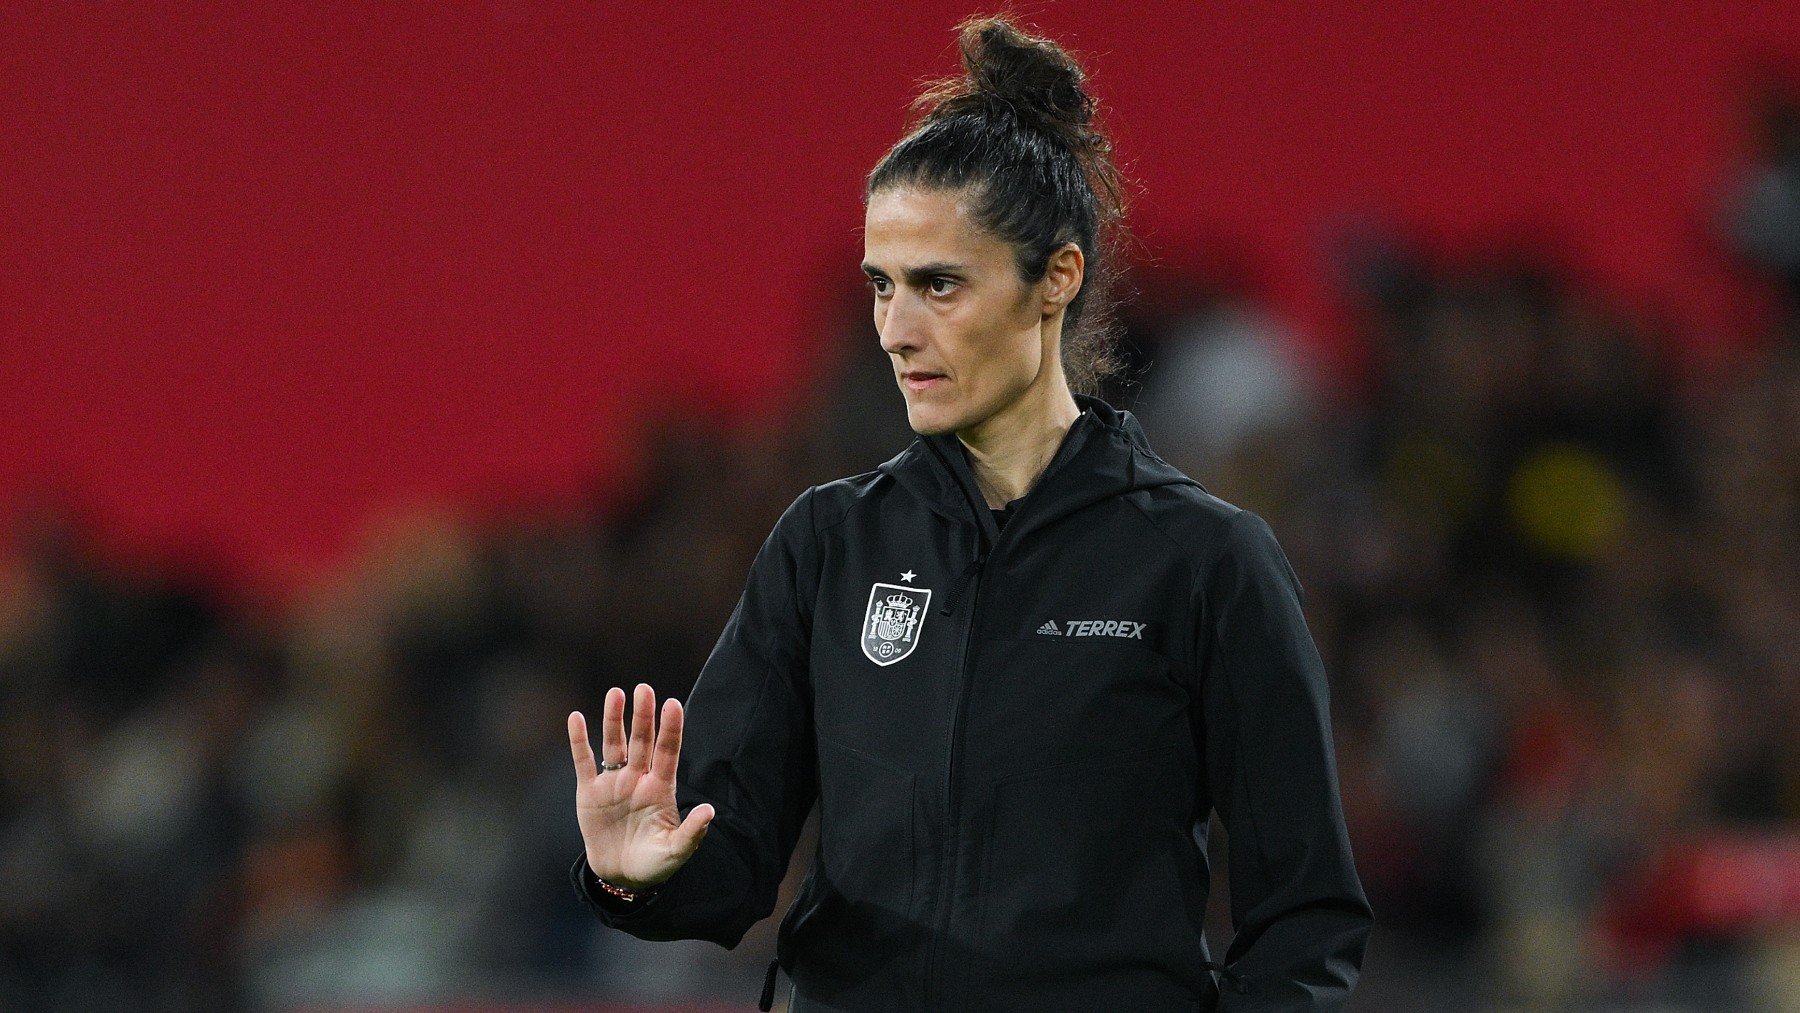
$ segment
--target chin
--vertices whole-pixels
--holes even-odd
[[[960,416],[935,405],[916,405],[909,403],[907,407],[908,426],[918,435],[929,436],[952,434],[963,428],[963,421]]]

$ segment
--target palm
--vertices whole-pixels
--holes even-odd
[[[654,694],[649,685],[636,686],[631,733],[628,740],[624,727],[624,691],[614,688],[607,693],[602,724],[602,757],[608,765],[626,761],[624,768],[600,771],[591,748],[584,718],[578,711],[569,715],[569,734],[577,778],[577,815],[589,863],[599,877],[626,888],[640,888],[667,880],[695,852],[714,814],[711,805],[700,804],[682,820],[674,791],[684,718],[680,703],[672,698],[664,702],[660,731],[653,728]]]

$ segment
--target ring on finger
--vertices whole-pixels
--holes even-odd
[[[601,772],[611,771],[623,768],[627,765],[625,762],[612,763],[603,761],[600,766]]]

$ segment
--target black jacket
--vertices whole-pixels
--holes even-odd
[[[1301,587],[1266,522],[1216,497],[1152,453],[1133,416],[1081,395],[1082,413],[1041,477],[998,530],[955,436],[923,437],[875,471],[808,489],[788,508],[754,560],[742,597],[693,688],[676,793],[683,811],[708,800],[718,813],[698,851],[653,897],[628,906],[594,888],[584,855],[570,870],[578,892],[602,922],[646,939],[702,938],[733,948],[751,925],[771,913],[796,838],[816,799],[822,809],[814,868],[781,923],[776,955],[794,983],[794,1009],[1338,1009],[1355,984],[1372,920],[1343,823],[1329,724],[1327,678],[1301,613]],[[1233,940],[1215,978],[1202,931],[1208,895],[1207,818],[1216,807],[1228,832]]]

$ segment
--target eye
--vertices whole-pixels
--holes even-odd
[[[928,284],[932,294],[940,296],[947,295],[956,287],[957,282],[953,279],[941,276],[931,278]]]
[[[887,289],[888,279],[881,277],[870,277],[867,282],[867,287],[878,297],[888,294]]]

